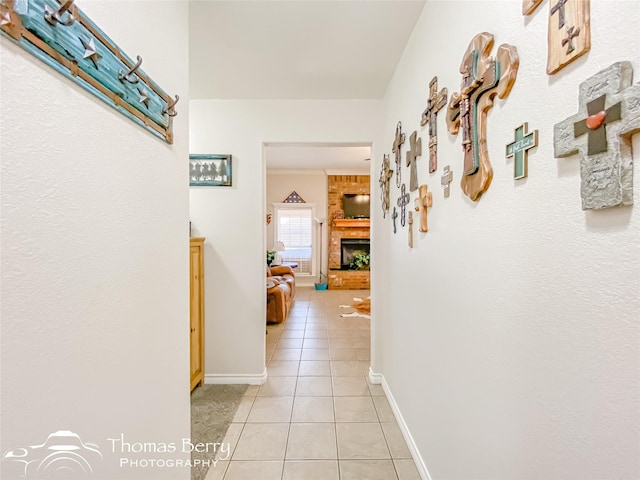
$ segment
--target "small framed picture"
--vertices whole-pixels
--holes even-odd
[[[232,186],[232,156],[229,154],[190,154],[189,178],[190,186]]]

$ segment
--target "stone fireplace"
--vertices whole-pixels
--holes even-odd
[[[328,187],[328,219],[329,234],[328,257],[328,279],[329,289],[370,289],[370,272],[366,270],[349,270],[349,265],[357,251],[368,251],[370,239],[370,224],[368,218],[350,219],[345,218],[342,203],[343,195],[348,194],[364,195],[370,193],[370,180],[369,175],[329,175],[327,179]]]
[[[363,239],[359,238],[341,238],[341,264],[340,266],[341,270],[348,270],[356,255],[360,253],[370,253],[370,239],[368,238]]]

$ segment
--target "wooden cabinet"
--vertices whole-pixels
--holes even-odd
[[[204,253],[204,238],[191,238],[190,241],[190,387],[192,391],[197,386],[202,384],[204,380],[204,267],[203,263]]]

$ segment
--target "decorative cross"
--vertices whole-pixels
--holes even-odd
[[[506,146],[506,158],[514,158],[514,179],[521,179],[527,177],[528,173],[528,150],[537,146],[538,144],[538,130],[528,133],[528,123],[526,122],[519,127],[515,129],[515,140]]]
[[[522,13],[524,16],[531,15],[537,8],[542,2],[542,0],[522,0]]]
[[[410,137],[410,149],[406,153],[406,163],[407,167],[410,167],[410,191],[414,191],[418,188],[417,167],[417,157],[422,155],[422,150],[422,139],[417,137],[417,131],[414,131]]]
[[[399,188],[401,185],[401,165],[402,161],[401,152],[401,147],[405,140],[405,136],[402,132],[402,126],[401,122],[397,122],[396,131],[392,151],[395,157],[396,171],[396,186]]]
[[[398,216],[397,210],[395,206],[394,205],[393,210],[392,215],[391,215],[393,223],[393,232],[395,235],[397,231],[396,220]]]
[[[409,225],[408,232],[409,237],[408,238],[408,244],[410,248],[413,248],[413,212],[409,210],[408,217],[408,221]]]
[[[451,170],[449,165],[448,165],[444,167],[444,172],[441,178],[441,185],[444,186],[444,196],[445,198],[450,196],[450,184],[453,178],[453,174]]]
[[[390,169],[390,164],[389,155],[383,154],[383,159],[379,182],[381,191],[381,199],[383,215],[383,218],[386,218],[386,214],[389,210],[390,205],[390,201],[389,197],[390,191],[389,184],[391,177],[393,174],[393,170]]]
[[[401,189],[401,194],[397,201],[397,204],[400,209],[401,213],[400,214],[400,218],[401,226],[405,227],[406,221],[406,206],[410,201],[410,194],[406,192],[406,186],[403,182]]]
[[[420,212],[420,224],[419,231],[424,233],[428,232],[427,215],[427,208],[432,207],[432,193],[428,191],[428,186],[425,184],[420,185],[418,198],[415,199],[414,203],[416,211]]]
[[[438,94],[437,89],[437,76],[434,76],[429,85],[429,97],[426,108],[422,114],[420,125],[424,126],[429,122],[429,173],[434,173],[437,169],[437,113],[446,105],[448,92],[447,88],[443,88]]]
[[[568,0],[559,0],[550,10],[550,17],[554,15],[557,11],[558,15],[558,29],[562,29],[565,24],[565,5]]]
[[[490,185],[493,175],[487,147],[486,122],[488,110],[493,106],[493,100],[496,95],[503,99],[507,97],[516,79],[519,63],[517,52],[514,46],[503,44],[498,48],[495,61],[489,54],[494,44],[493,35],[486,32],[474,36],[464,55],[460,70],[462,77],[461,93],[455,93],[451,96],[447,113],[447,125],[450,133],[456,135],[462,125],[463,137],[464,166],[461,182],[462,191],[473,201],[477,201]]]
[[[566,51],[567,55],[573,52],[575,48],[572,40],[580,34],[580,28],[575,29],[573,26],[567,29],[567,38],[564,38],[561,43],[563,47],[568,44]]]
[[[579,112],[554,126],[554,156],[560,158],[579,153],[580,160],[582,209],[600,209],[633,204],[633,158],[631,144],[631,135],[640,131],[640,84],[632,85],[633,68],[630,62],[618,62],[599,72],[580,84],[579,97]]]
[[[554,74],[573,61],[590,50],[590,0],[550,0],[549,8],[547,40],[548,46],[547,74]]]

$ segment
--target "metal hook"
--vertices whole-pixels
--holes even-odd
[[[171,117],[174,117],[178,114],[175,110],[175,105],[178,103],[179,99],[179,95],[175,95],[175,101],[168,103],[167,107],[161,112],[164,114],[166,114]]]
[[[135,66],[126,73],[122,70],[119,71],[118,76],[119,80],[122,82],[126,81],[132,84],[136,84],[139,82],[139,78],[132,79],[130,78],[138,69],[142,63],[142,58],[138,54],[137,58],[137,62]]]
[[[71,26],[75,21],[74,17],[69,11],[67,20],[62,20],[61,16],[70,9],[73,4],[74,0],[66,0],[57,11],[52,10],[48,5],[45,5],[45,12],[44,17],[47,22],[53,26],[56,26],[58,23],[64,26]]]

